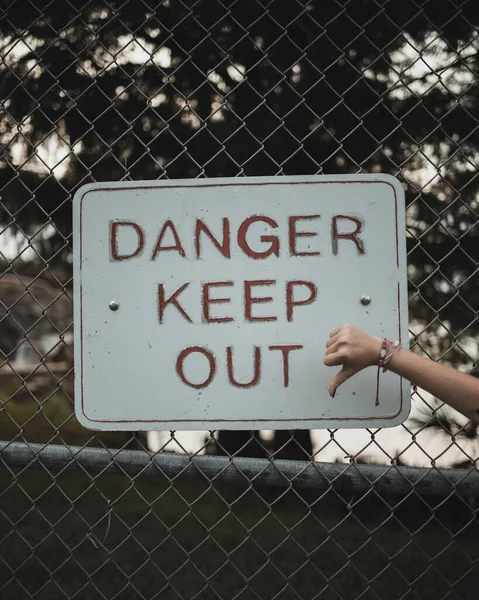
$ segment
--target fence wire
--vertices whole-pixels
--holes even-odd
[[[147,179],[384,172],[398,176],[406,189],[411,349],[474,374],[477,362],[479,267],[477,172],[479,152],[479,8],[474,0],[330,0],[162,0],[0,0],[0,541],[0,598],[138,599],[463,599],[476,598],[479,581],[476,506],[479,489],[477,469],[479,438],[476,426],[423,391],[414,389],[411,416],[402,426],[386,430],[96,433],[81,428],[73,412],[72,268],[71,196],[87,182]]]

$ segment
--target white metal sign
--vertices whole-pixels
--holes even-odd
[[[328,383],[337,370],[323,366],[325,344],[332,329],[348,322],[380,335],[408,344],[404,193],[396,178],[382,175],[356,175],[101,183],[81,187],[74,199],[74,229],[76,414],[81,423],[90,429],[165,430],[320,428],[394,426],[406,419],[410,406],[408,385],[392,373],[380,374],[380,402],[376,407],[376,369],[365,370],[341,386],[333,400],[327,393]]]

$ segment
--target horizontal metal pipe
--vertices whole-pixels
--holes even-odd
[[[460,495],[470,497],[479,496],[479,472],[473,467],[466,469],[432,469],[397,466],[384,466],[360,464],[348,464],[224,457],[220,456],[196,456],[168,453],[153,454],[145,451],[124,450],[56,445],[29,444],[16,442],[0,442],[0,463],[12,468],[43,467],[53,471],[83,469],[91,473],[125,473],[132,476],[144,475],[179,480],[217,481],[234,485],[252,482],[256,485],[283,488],[291,487],[320,490],[334,489],[355,492],[366,492],[373,487],[378,492],[405,494],[410,492],[413,487],[416,492],[423,495],[447,495],[454,491]]]

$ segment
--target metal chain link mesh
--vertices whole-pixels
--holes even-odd
[[[389,430],[265,432],[203,432],[95,433],[80,428],[73,413],[72,279],[71,270],[71,196],[86,182],[191,177],[387,172],[399,177],[406,188],[411,332],[412,349],[473,373],[477,362],[478,234],[477,166],[479,154],[479,8],[474,0],[305,1],[257,0],[0,0],[0,440],[0,598],[151,599],[476,599],[479,580],[476,509],[479,436],[474,425],[421,390],[414,390],[412,415],[404,425]]]

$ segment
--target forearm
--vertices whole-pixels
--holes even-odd
[[[391,359],[388,366],[389,370],[417,385],[460,412],[479,425],[479,379],[467,374],[458,371],[451,367],[443,365],[414,354],[408,350],[400,349]]]

